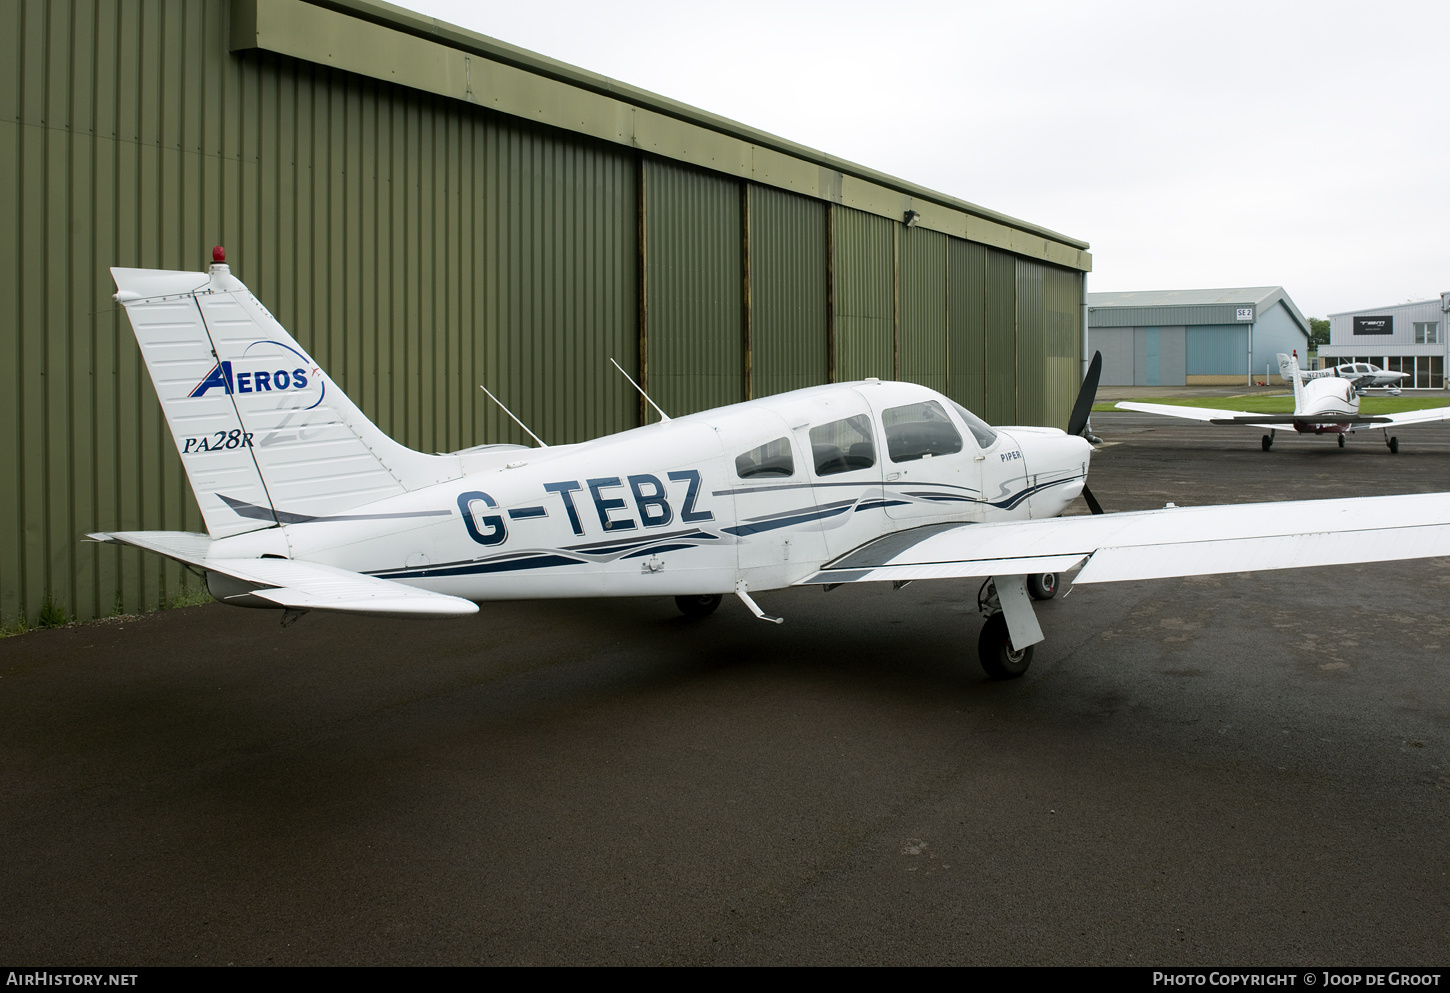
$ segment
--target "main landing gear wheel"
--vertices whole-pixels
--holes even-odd
[[[1034,600],[1042,601],[1049,600],[1055,597],[1059,589],[1058,576],[1055,572],[1028,576],[1026,580],[1027,591]]]
[[[1340,433],[1337,437],[1338,437],[1338,447],[1344,448],[1346,443],[1344,434]]]
[[[1029,646],[1019,651],[1012,648],[1004,615],[999,612],[989,616],[981,631],[978,644],[979,660],[983,668],[992,679],[1008,679],[1019,678],[1029,669],[1033,656],[1034,646]]]
[[[678,596],[674,598],[678,609],[688,618],[702,618],[710,615],[720,606],[722,595],[702,595]]]
[[[1267,452],[1271,449],[1273,441],[1272,435],[1262,435],[1261,444],[1262,450]]]
[[[1397,453],[1399,449],[1399,446],[1397,437],[1390,437],[1387,443],[1387,445],[1391,453]]]

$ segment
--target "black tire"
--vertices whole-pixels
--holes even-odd
[[[1019,651],[1012,650],[1004,614],[994,613],[986,621],[979,636],[978,648],[980,664],[991,679],[1012,679],[1021,677],[1028,669],[1033,658],[1034,646],[1029,646]]]
[[[720,606],[722,595],[708,595],[676,596],[674,601],[681,613],[690,618],[702,618],[710,615]]]
[[[1391,452],[1398,454],[1399,446],[1397,437],[1391,437],[1388,442],[1388,446]]]
[[[1346,446],[1345,436],[1342,432],[1337,435],[1338,441],[1338,447],[1342,449]]]
[[[1056,596],[1059,588],[1058,575],[1053,573],[1029,575],[1026,579],[1026,584],[1029,594],[1034,600],[1043,601],[1052,599]]]
[[[1266,452],[1271,449],[1273,438],[1269,435],[1262,436],[1261,444],[1262,450]]]

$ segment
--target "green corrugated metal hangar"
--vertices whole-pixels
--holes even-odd
[[[1086,243],[905,182],[461,29],[369,0],[24,0],[0,6],[0,39],[12,83],[0,88],[0,254],[6,357],[0,368],[0,624],[35,623],[44,605],[81,619],[153,607],[175,596],[186,577],[169,561],[79,540],[86,530],[203,529],[128,325],[113,303],[109,266],[204,269],[214,243],[226,246],[233,269],[381,427],[414,448],[446,452],[489,441],[528,441],[476,388],[485,383],[549,443],[575,441],[635,426],[650,414],[608,361],[613,356],[672,414],[820,383],[873,376],[909,379],[940,389],[996,423],[1064,423],[1080,377],[1083,275],[1092,266]]]

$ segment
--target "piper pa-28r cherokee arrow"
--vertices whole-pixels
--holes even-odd
[[[1031,602],[1054,594],[1057,576],[1077,569],[1076,584],[1450,555],[1450,499],[1437,494],[1102,514],[1084,485],[1092,448],[1082,437],[1101,365],[1096,356],[1066,431],[1037,427],[993,428],[937,392],[910,383],[865,381],[815,387],[671,419],[580,444],[533,448],[494,444],[436,456],[408,450],[373,425],[223,263],[219,248],[209,273],[116,268],[112,271],[209,532],[113,532],[90,537],[159,552],[203,572],[213,597],[232,604],[285,609],[284,622],[310,610],[399,617],[458,617],[476,612],[479,601],[529,598],[672,595],[687,614],[707,614],[730,592],[767,621],[751,594],[790,586],[986,577],[977,602],[988,617],[979,639],[980,662],[994,678],[1020,676],[1043,637]],[[1058,517],[1082,493],[1095,516]]]

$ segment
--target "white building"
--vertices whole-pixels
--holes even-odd
[[[1436,299],[1329,315],[1331,343],[1319,349],[1320,367],[1352,362],[1369,362],[1389,371],[1412,373],[1404,388],[1444,389],[1447,351],[1447,317],[1450,313],[1450,291]]]

